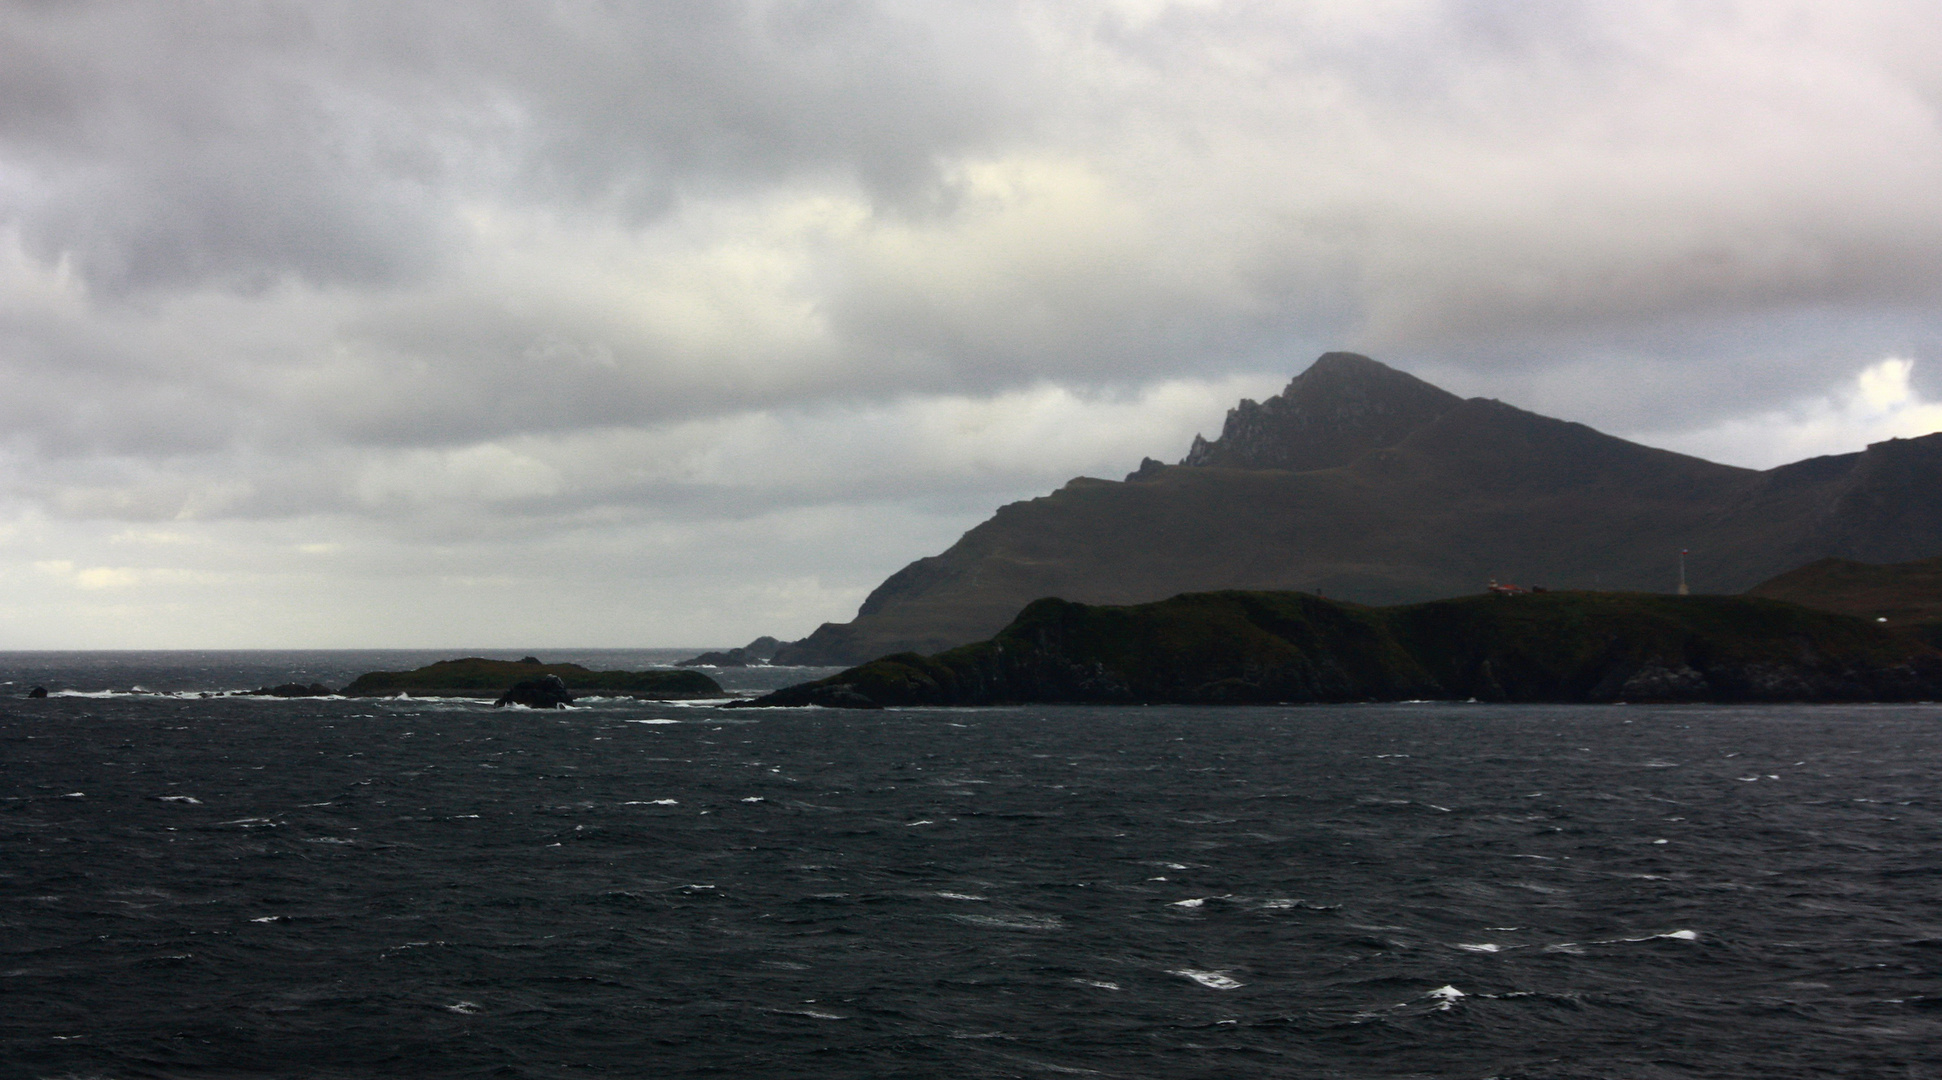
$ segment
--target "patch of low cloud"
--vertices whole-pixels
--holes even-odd
[[[789,507],[735,517],[664,519],[646,515],[593,515],[522,530],[481,528],[471,521],[442,535],[383,530],[352,514],[178,524],[158,543],[125,532],[109,538],[96,522],[52,520],[14,507],[0,534],[0,648],[508,647],[602,644],[654,646],[727,645],[765,633],[799,637],[824,620],[846,618],[882,577],[917,553],[947,546],[965,526],[960,517],[893,503]]]
[[[1225,410],[1242,397],[1265,397],[1286,381],[1276,374],[1162,381],[1130,391],[1083,391],[1049,382],[988,395],[910,395],[882,402],[820,403],[671,422],[509,435],[434,447],[367,445],[277,454],[253,447],[156,461],[132,456],[42,461],[4,486],[62,520],[186,524],[197,521],[290,519],[321,513],[351,514],[381,528],[545,529],[588,518],[637,520],[756,516],[783,507],[911,501],[967,513],[987,511],[1000,501],[1043,493],[1080,474],[1118,478],[1147,457],[1177,460],[1197,433],[1216,433]]]
[[[10,177],[30,248],[48,259],[69,258],[94,286],[110,294],[216,284],[250,292],[293,278],[320,285],[385,286],[423,279],[464,256],[457,203],[486,191],[536,204],[595,208],[628,225],[654,219],[694,192],[757,187],[801,174],[844,174],[889,197],[921,184],[938,152],[978,142],[1014,111],[1013,96],[1029,93],[1033,77],[1008,24],[976,9],[937,10],[920,19],[874,4],[702,2],[647,6],[424,4],[380,7],[282,2],[242,7],[206,0],[156,6],[105,2],[9,7],[0,94],[20,107],[0,109],[0,177]]]
[[[1086,393],[1048,383],[992,395],[919,395],[891,401],[744,413],[656,426],[517,436],[447,448],[374,446],[287,458],[246,452],[155,463],[132,459],[40,463],[37,488],[14,476],[0,534],[1,646],[245,647],[273,643],[321,647],[432,643],[521,646],[538,643],[731,644],[765,632],[800,637],[825,620],[848,618],[871,587],[912,559],[941,550],[1003,503],[1042,494],[1081,474],[1118,478],[1145,457],[1178,458],[1196,432],[1212,432],[1235,399],[1274,393],[1286,379],[1281,375],[1167,381],[1126,393]]]
[[[1872,443],[1899,438],[1912,438],[1942,432],[1942,401],[1928,399],[1913,385],[1914,360],[1890,357],[1867,366],[1835,392],[1798,401],[1786,408],[1736,417],[1696,430],[1680,432],[1644,432],[1633,436],[1640,441],[1725,463],[1764,469],[1816,456],[1849,453]]]

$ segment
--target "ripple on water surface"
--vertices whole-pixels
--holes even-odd
[[[269,710],[249,701],[125,695],[0,705],[0,838],[6,842],[0,1055],[26,1076],[132,1075],[697,1076],[1323,1076],[1769,1077],[1942,1075],[1942,1014],[1934,986],[1938,723],[1937,708],[1722,709],[1413,707],[741,713],[618,701],[560,713],[507,713],[471,703],[309,701]]]

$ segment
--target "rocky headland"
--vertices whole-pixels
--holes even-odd
[[[1090,605],[1055,599],[1036,600],[992,639],[932,655],[896,654],[741,704],[856,708],[1024,703],[1203,704],[1306,703],[1443,699],[1507,702],[1844,702],[1942,700],[1942,652],[1915,634],[1860,618],[1763,598],[1578,591],[1478,596],[1380,608],[1326,599],[1309,593],[1227,591],[1186,595],[1135,606]]]
[[[1676,584],[1676,552],[1689,548],[1687,571],[1694,590],[1730,594],[1826,556],[1881,564],[1942,556],[1942,434],[1874,444],[1861,452],[1817,458],[1763,471],[1728,466],[1648,447],[1483,398],[1464,399],[1364,356],[1330,352],[1266,402],[1241,401],[1215,441],[1197,437],[1180,465],[1147,460],[1122,482],[1080,477],[1052,494],[1003,507],[940,555],[917,559],[871,592],[851,622],[827,624],[774,653],[777,664],[855,664],[893,652],[933,653],[993,636],[1034,599],[1053,595],[1088,604],[1125,605],[1210,589],[1301,590],[1368,604],[1404,604],[1476,592],[1489,578],[1577,590],[1670,590]]]

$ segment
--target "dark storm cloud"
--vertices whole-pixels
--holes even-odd
[[[6,76],[0,130],[7,142],[17,224],[31,250],[44,259],[68,258],[91,283],[107,290],[214,282],[254,290],[290,274],[315,282],[394,280],[420,266],[436,247],[438,213],[423,177],[398,166],[418,150],[420,135],[395,108],[373,108],[330,84],[309,18],[291,8],[202,5],[47,5],[13,6],[7,12]]]
[[[455,200],[485,195],[602,207],[635,224],[661,215],[683,192],[765,184],[808,169],[851,175],[889,199],[924,185],[936,156],[987,135],[1028,81],[996,26],[973,17],[920,25],[860,3],[611,5],[595,4],[126,3],[11,5],[0,55],[0,130],[19,189],[13,209],[32,249],[43,258],[72,257],[89,280],[105,288],[181,286],[211,281],[246,290],[294,276],[313,283],[383,285],[421,274],[465,251],[451,227]]]
[[[185,289],[263,294],[285,283],[342,290],[341,317],[313,329],[351,348],[334,379],[314,357],[252,356],[251,363],[311,370],[298,391],[362,380],[387,392],[328,400],[345,437],[396,442],[523,429],[494,405],[523,395],[529,424],[568,428],[845,394],[997,389],[1051,374],[1097,384],[1154,379],[1183,369],[1260,370],[1339,344],[1484,374],[1644,353],[1706,363],[1681,337],[1817,308],[1872,313],[1837,319],[1832,336],[1859,350],[1932,345],[1938,261],[1934,68],[1907,40],[1924,32],[1918,7],[1876,4],[1840,19],[1747,6],[1448,3],[1344,5],[1169,4],[894,6],[861,3],[26,5],[8,9],[0,100],[8,220],[36,259],[69,267],[101,303],[133,289],[151,305]],[[471,275],[504,255],[478,214],[571,218],[617,238],[662,226],[686,208],[816,191],[857,194],[867,221],[837,233],[770,238],[797,262],[771,300],[814,307],[826,333],[821,344],[738,342],[697,351],[539,280]],[[688,240],[700,251],[764,226],[756,212]],[[1781,335],[1773,362],[1811,372],[1827,357]],[[764,369],[710,381],[683,369],[736,363]],[[571,354],[610,357],[606,369],[545,362]]]
[[[857,0],[690,3],[317,3],[0,3],[0,584],[50,591],[41,618],[74,588],[140,608],[141,589],[213,583],[228,565],[253,568],[223,594],[246,606],[282,590],[414,576],[461,548],[468,582],[543,553],[605,574],[637,550],[660,584],[694,598],[730,588],[713,548],[748,544],[735,573],[776,566],[760,611],[835,618],[883,573],[944,543],[995,503],[1179,453],[1237,397],[1270,394],[1321,350],[1351,347],[1471,393],[1747,462],[1843,448],[1928,425],[1942,393],[1942,28],[1930,3],[1512,3],[1481,0],[990,0],[952,5]],[[842,545],[840,580],[814,581],[815,541]],[[623,624],[591,611],[585,641]]]

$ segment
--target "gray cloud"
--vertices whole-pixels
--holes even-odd
[[[558,560],[549,582],[593,604],[573,630],[589,643],[803,631],[1005,500],[1179,452],[1238,396],[1268,394],[1320,350],[1354,347],[1467,392],[1749,462],[1903,432],[1942,398],[1942,26],[1927,3],[1515,4],[1479,0],[990,2],[951,6],[789,0],[618,6],[592,3],[11,3],[0,14],[0,574],[48,613],[101,601],[159,628],[200,602],[301,645],[261,613],[272,595],[320,596],[334,582],[406,581],[448,561],[467,582],[530,580],[533,559]],[[377,625],[431,640],[394,590],[361,587],[325,621],[346,641]],[[597,583],[622,577],[711,609],[643,631]],[[484,585],[412,594],[475,612]],[[741,621],[702,600],[769,589]],[[62,643],[114,642],[72,619]],[[256,576],[219,590],[206,584],[234,564]]]
[[[613,5],[266,3],[244,7],[207,1],[159,6],[129,2],[12,6],[7,15],[0,126],[21,181],[24,235],[41,258],[73,257],[87,279],[106,289],[214,284],[228,289],[262,289],[289,275],[314,284],[397,284],[467,253],[452,221],[456,199],[491,198],[596,208],[623,225],[648,222],[694,191],[749,190],[808,171],[853,177],[884,198],[904,197],[929,179],[936,158],[987,137],[1030,83],[995,24],[915,22],[862,3]]]

